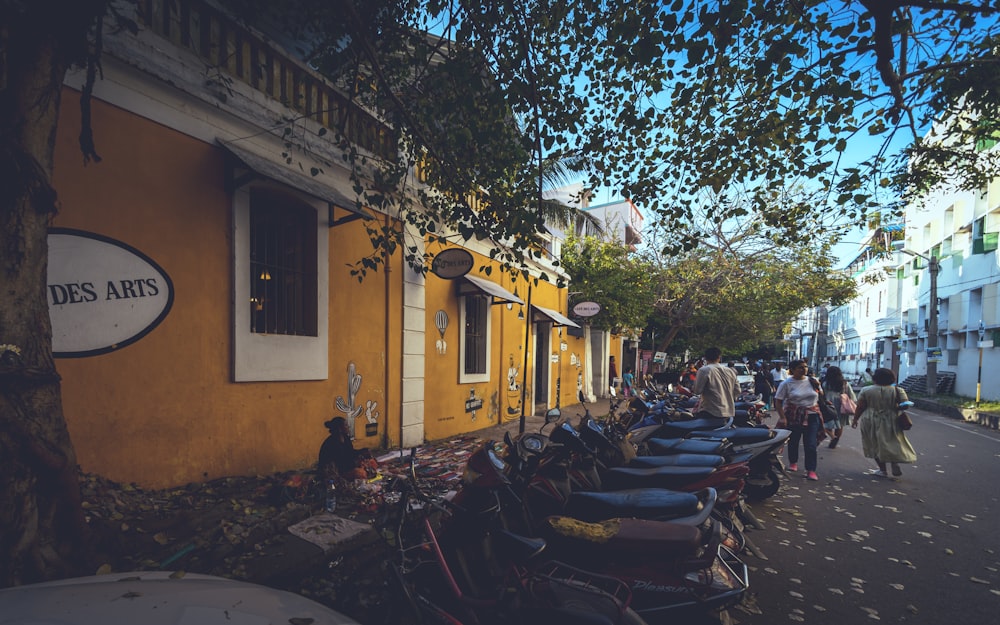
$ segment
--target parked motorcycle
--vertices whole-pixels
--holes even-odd
[[[396,479],[388,490],[376,524],[392,548],[391,569],[401,595],[419,622],[455,625],[525,623],[535,624],[644,625],[644,621],[630,606],[632,593],[622,581],[542,557],[547,548],[544,540],[525,537],[502,529],[497,506],[468,508],[461,501],[433,500],[420,491],[413,469],[415,457],[412,453],[408,479]],[[470,488],[482,490],[504,485],[507,480],[495,465],[492,470],[479,473],[468,471]]]
[[[613,493],[573,493],[568,500],[575,502],[557,514],[548,514],[552,509],[540,503],[555,481],[534,479],[540,468],[553,463],[549,438],[532,432],[507,441],[507,452],[503,459],[511,483],[507,498],[501,493],[463,487],[456,499],[478,502],[479,506],[498,504],[511,525],[544,537],[553,553],[561,560],[583,568],[597,568],[629,584],[633,593],[632,607],[645,618],[658,620],[682,610],[723,611],[740,600],[748,586],[747,567],[732,550],[724,545],[722,526],[712,523],[679,523],[627,517],[631,513],[674,509],[675,515],[698,516],[711,511],[713,499],[704,500],[691,493],[649,492],[642,495]],[[496,455],[487,445],[471,456],[467,466],[474,475],[499,470]],[[549,501],[558,500],[561,495],[549,490]]]
[[[713,453],[711,445],[719,445],[719,451],[725,450],[724,457],[730,460],[749,453],[747,464],[750,469],[743,492],[748,501],[759,501],[773,496],[780,488],[780,475],[787,477],[781,454],[790,431],[782,429],[771,429],[763,421],[764,413],[756,403],[747,402],[749,410],[736,412],[744,426],[736,428],[729,419],[710,418],[704,419],[676,419],[676,411],[666,416],[663,412],[654,413],[646,406],[631,402],[630,413],[619,416],[616,411],[619,404],[613,404],[606,429],[611,437],[626,438],[640,456],[655,457],[680,453]],[[645,466],[659,466],[656,460],[645,461]]]

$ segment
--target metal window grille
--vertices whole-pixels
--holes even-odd
[[[486,334],[487,316],[489,309],[487,298],[479,296],[466,296],[465,301],[465,344],[464,365],[466,374],[482,374],[486,373],[487,338]]]
[[[317,336],[316,210],[281,194],[269,191],[256,190],[251,193],[250,220],[250,331],[254,333],[311,336]]]

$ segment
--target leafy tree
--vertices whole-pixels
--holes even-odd
[[[613,331],[644,327],[654,300],[654,267],[634,255],[620,242],[589,236],[585,237],[569,237],[563,246],[561,264],[568,274],[572,290],[579,292],[574,301],[595,301],[601,305],[601,312],[588,320],[595,328]]]
[[[689,349],[698,352],[714,344],[730,354],[746,353],[761,343],[776,340],[789,320],[804,308],[827,303],[841,303],[853,296],[855,287],[851,278],[835,273],[828,243],[819,239],[815,248],[778,242],[764,229],[760,217],[711,222],[704,218],[711,208],[705,208],[700,226],[689,225],[684,231],[685,238],[700,241],[698,246],[682,254],[673,256],[650,252],[652,262],[657,263],[655,312],[652,316],[659,351]],[[677,238],[676,230],[651,233],[651,250],[663,246],[663,238]],[[714,196],[704,201],[708,207],[727,201]],[[728,201],[734,205],[750,201],[742,198]]]
[[[859,220],[880,188],[917,189],[937,182],[942,166],[964,165],[959,183],[975,187],[997,173],[989,152],[968,150],[995,140],[997,113],[997,1],[941,2],[882,0],[675,0],[671,2],[489,0],[472,4],[447,0],[227,0],[233,14],[263,29],[268,23],[298,34],[303,58],[340,82],[346,92],[380,113],[399,132],[402,159],[360,153],[351,142],[348,118],[326,138],[343,148],[361,202],[400,218],[409,228],[372,228],[373,256],[359,266],[359,276],[378,266],[383,254],[401,251],[413,266],[426,262],[412,235],[492,240],[495,258],[513,268],[540,251],[531,245],[543,227],[543,160],[579,161],[589,175],[588,187],[612,186],[662,219],[688,224],[696,213],[695,192],[743,181],[756,204],[763,224],[786,240],[801,240],[829,224],[828,214]],[[90,67],[81,102],[84,124],[80,145],[86,159],[99,161],[98,142],[89,130],[88,99],[98,67],[105,22],[135,28],[122,14],[134,0],[0,0],[0,293],[0,344],[13,345],[0,365],[0,465],[5,479],[0,525],[0,585],[53,576],[80,567],[82,519],[72,475],[75,459],[64,421],[51,348],[45,291],[46,229],[57,204],[50,172],[61,91],[67,69],[77,63]],[[903,129],[911,133],[912,170],[894,169],[881,150],[857,166],[847,159],[851,136],[870,134],[887,140]],[[802,180],[826,194],[822,203],[776,206],[773,198]],[[711,207],[711,217],[724,219],[747,214],[747,207],[721,204]],[[945,120],[931,141],[917,139],[936,119]],[[671,249],[692,249],[698,241],[682,233]],[[430,187],[416,186],[410,175],[418,162]],[[810,230],[800,229],[803,217],[813,217]],[[488,199],[485,211],[468,198]]]

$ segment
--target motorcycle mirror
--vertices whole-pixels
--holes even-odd
[[[559,420],[561,417],[561,412],[559,408],[554,408],[547,411],[545,415],[545,420],[546,424],[552,423]]]

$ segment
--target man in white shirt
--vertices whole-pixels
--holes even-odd
[[[734,369],[721,364],[721,350],[715,347],[710,347],[704,354],[706,364],[699,368],[692,391],[701,397],[697,416],[702,417],[712,416],[722,418],[729,418],[735,416],[735,401],[740,392],[737,376]]]
[[[783,380],[784,381],[787,377],[786,373],[783,370],[780,363],[774,365],[772,372],[772,378],[774,387],[777,388]]]

